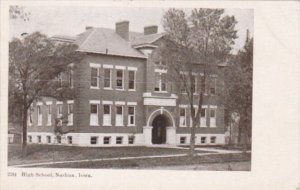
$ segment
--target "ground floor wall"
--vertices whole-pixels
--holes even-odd
[[[70,133],[62,135],[59,139],[54,133],[32,132],[28,132],[28,143],[39,144],[48,144],[76,146],[100,147],[123,146],[148,146],[152,145],[151,141],[147,140],[149,133],[135,134],[127,133],[109,133],[111,134],[103,133]],[[225,144],[225,134],[196,134],[195,145],[220,145]],[[167,136],[168,142],[163,143],[169,145],[190,145],[190,134],[175,134],[173,135],[167,132],[168,138]],[[169,139],[172,138],[172,140]]]

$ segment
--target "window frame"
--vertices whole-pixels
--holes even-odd
[[[135,126],[136,124],[136,120],[135,122],[136,118],[136,106],[130,105],[128,105],[127,108],[128,121],[126,122],[128,123],[127,126]],[[129,111],[130,108],[133,108],[133,114],[130,114]],[[129,122],[131,121],[131,117],[133,117],[133,123]]]
[[[135,91],[136,89],[136,71],[134,70],[128,70],[128,91]],[[133,88],[130,88],[130,84],[132,81],[130,78],[130,74],[132,71],[133,75]]]
[[[186,108],[182,107],[179,107],[179,126],[182,127],[186,127],[187,125],[187,113]],[[181,121],[182,117],[184,117],[184,123],[182,126]],[[184,116],[181,115],[181,111],[184,110]]]
[[[115,126],[124,126],[124,106],[120,105],[115,105]],[[122,117],[121,118],[121,121],[123,122],[118,123],[118,116]],[[123,113],[119,114],[118,112],[118,108],[121,108],[121,112]]]
[[[162,83],[163,79],[162,77],[165,76],[166,78],[166,72],[155,72],[155,79],[154,92],[159,93],[167,93],[167,82],[166,80],[163,82]],[[162,90],[163,83],[165,86],[165,90]]]
[[[90,103],[90,126],[99,126],[99,104],[97,103]],[[92,119],[93,115],[96,119],[96,122],[94,123],[92,123]],[[96,108],[96,113],[93,113],[92,110],[93,110],[92,107],[95,106]]]
[[[124,69],[116,69],[116,79],[115,83],[116,81],[115,85],[115,89],[118,90],[124,90]],[[121,85],[122,88],[119,87],[121,86],[118,86],[118,80],[121,80],[122,83],[122,87]],[[120,79],[118,76],[118,72],[119,70],[122,74],[122,78]]]
[[[100,79],[99,81],[100,77],[100,69],[99,67],[91,66],[90,69],[90,80],[91,80],[90,84],[90,88],[93,89],[99,89],[100,87]],[[93,72],[93,68],[94,69],[98,72],[97,73],[96,77],[94,76],[92,76]],[[92,85],[93,81],[92,79],[95,79],[96,78],[96,86],[94,86]]]
[[[103,76],[104,74],[103,81],[103,89],[108,90],[108,89],[111,90],[112,88],[112,69],[110,68],[103,68]],[[107,78],[106,77],[106,71],[109,71],[109,87],[107,87],[105,86]]]
[[[111,104],[109,104],[103,103],[103,126],[112,126],[112,113]],[[105,113],[105,106],[108,106],[109,110],[109,114]],[[105,123],[105,118],[104,120],[105,116],[108,117],[110,122],[109,123]]]

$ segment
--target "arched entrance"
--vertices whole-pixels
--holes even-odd
[[[165,144],[166,142],[166,136],[167,118],[163,115],[159,115],[155,117],[152,123],[153,128],[152,129],[152,143],[155,144]]]
[[[161,107],[150,114],[147,120],[147,125],[143,127],[143,132],[145,140],[145,144],[147,145],[156,144],[175,144],[176,142],[176,131],[174,119],[171,113],[167,110],[162,107]]]

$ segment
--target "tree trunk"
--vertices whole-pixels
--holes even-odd
[[[190,139],[190,149],[189,156],[194,157],[195,155],[195,126],[194,117],[192,120],[191,138]]]
[[[23,105],[23,112],[22,127],[22,155],[23,157],[27,156],[27,122],[28,112],[27,107],[25,102]]]

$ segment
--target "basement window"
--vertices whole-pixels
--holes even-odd
[[[185,144],[186,142],[186,137],[180,137],[180,144]]]
[[[135,137],[134,136],[130,136],[129,138],[128,136],[128,144],[134,144],[134,141]]]
[[[41,143],[41,136],[37,136],[38,142],[39,143]]]
[[[214,144],[215,142],[216,144],[216,138],[217,137],[213,136],[210,138],[210,142]]]
[[[68,144],[72,144],[72,136],[68,136],[67,139],[68,140]]]
[[[103,142],[103,144],[110,144],[110,137],[104,137]]]
[[[206,137],[201,137],[201,144],[205,144],[206,142]]]
[[[123,137],[117,137],[116,140],[116,144],[122,144],[123,142]]]
[[[47,136],[47,143],[51,143],[51,136]]]
[[[31,144],[32,140],[32,136],[28,136],[28,142],[30,142]]]
[[[90,140],[90,144],[97,144],[98,137],[91,137]]]

